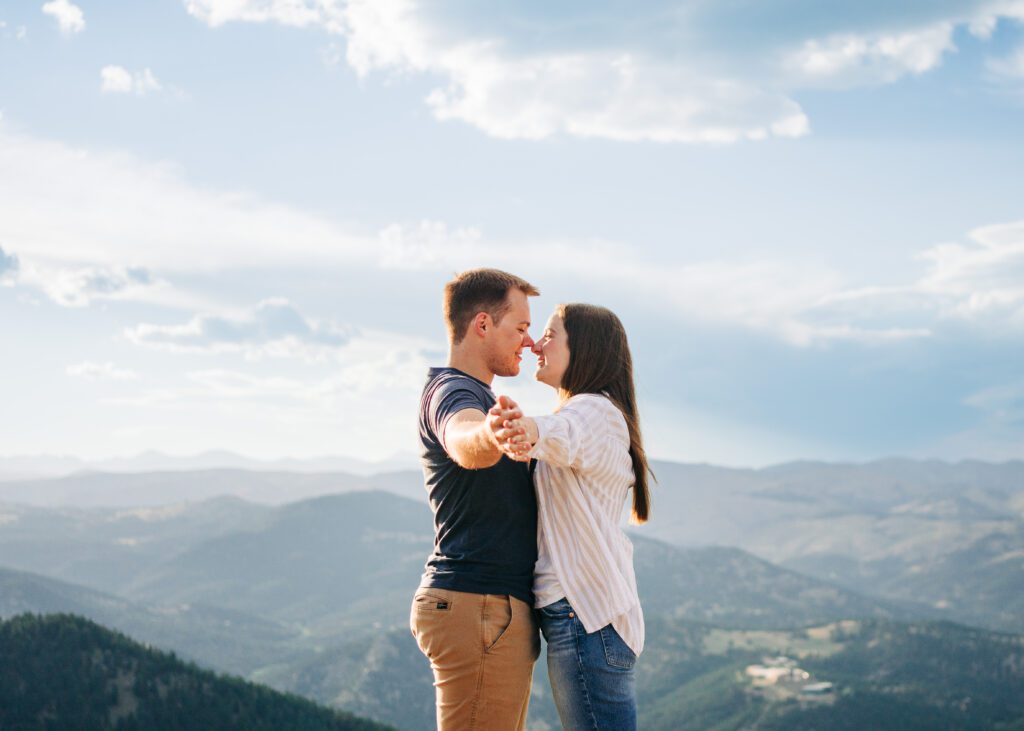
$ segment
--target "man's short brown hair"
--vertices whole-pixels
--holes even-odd
[[[450,343],[458,345],[463,339],[471,321],[478,312],[486,312],[497,325],[509,308],[508,295],[511,289],[519,289],[529,296],[539,296],[539,290],[524,279],[497,269],[480,268],[461,272],[446,284],[444,292],[444,312]]]

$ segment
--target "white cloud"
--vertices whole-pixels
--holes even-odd
[[[273,22],[295,26],[318,25],[347,37],[347,61],[362,76],[375,70],[442,75],[448,82],[430,93],[426,102],[438,119],[465,121],[496,137],[540,139],[559,134],[630,141],[689,142],[730,142],[774,136],[798,137],[808,133],[809,123],[796,102],[744,82],[681,63],[668,62],[628,48],[523,54],[511,52],[498,34],[451,39],[428,21],[423,7],[407,0],[366,0],[299,2],[188,0],[187,10],[213,27],[230,21]]]
[[[522,261],[574,261],[571,276],[583,281],[613,284],[623,281],[643,283],[636,291],[646,306],[667,310],[671,316],[685,321],[743,328],[770,335],[798,347],[843,341],[877,345],[931,337],[946,321],[970,321],[998,333],[1019,332],[1024,325],[1024,222],[987,226],[969,232],[970,244],[941,244],[922,251],[918,257],[926,266],[920,276],[903,284],[884,286],[850,282],[836,270],[822,266],[814,267],[787,261],[715,261],[672,264],[647,259],[625,244],[580,241],[490,242],[477,230],[464,230],[453,235],[442,223],[423,222],[419,227],[393,227],[382,233],[390,253],[407,268],[456,271],[486,261],[514,271]]]
[[[84,307],[97,300],[130,300],[145,299],[149,290],[160,286],[145,268],[88,266],[77,268],[47,268],[33,265],[27,268],[21,279],[22,283],[38,287],[55,302],[65,307]]]
[[[153,346],[175,352],[242,353],[249,359],[296,357],[311,361],[323,360],[348,343],[355,332],[353,328],[332,323],[314,321],[305,317],[284,298],[266,299],[249,311],[230,316],[220,315],[199,315],[186,324],[174,325],[141,324],[125,331],[126,338],[137,344]]]
[[[1024,424],[1024,381],[1017,381],[983,389],[970,395],[964,399],[964,404],[984,411],[993,420],[1006,425],[1012,424],[1017,425]]]
[[[947,323],[963,323],[997,336],[1018,335],[1024,328],[1024,221],[980,227],[967,233],[968,243],[948,242],[935,245],[920,252],[916,257],[925,264],[925,271],[915,280],[896,286],[872,286],[841,288],[822,298],[812,312],[816,315],[822,314],[847,321],[902,322],[911,324],[910,329],[935,331]]]
[[[414,392],[421,388],[425,372],[430,365],[423,353],[425,343],[392,333],[370,332],[358,336],[337,351],[332,361],[339,366],[330,376],[318,379],[302,379],[278,376],[266,377],[238,371],[215,369],[188,372],[188,380],[201,386],[202,398],[272,400],[287,399],[319,408],[334,409],[338,401],[353,396],[368,397],[390,390]],[[187,387],[179,396],[190,399],[200,395]],[[173,400],[174,396],[166,391],[164,397]]]
[[[37,269],[40,286],[58,271],[97,267],[107,270],[131,265],[163,274],[178,272],[210,272],[238,266],[266,267],[297,266],[316,267],[340,263],[375,262],[375,235],[351,231],[330,220],[242,192],[204,188],[190,184],[180,169],[165,162],[149,162],[117,151],[89,150],[9,132],[0,124],[0,241],[20,256],[23,270]]]
[[[202,20],[212,27],[217,27],[232,21],[259,22],[273,21],[287,26],[302,27],[313,25],[321,25],[336,31],[340,29],[343,4],[329,0],[317,0],[310,2],[297,0],[185,0],[187,11],[192,15]]]
[[[94,380],[137,380],[139,375],[132,370],[117,368],[112,362],[98,363],[86,361],[67,367],[66,371],[68,375]]]
[[[808,40],[796,51],[788,55],[783,62],[786,67],[792,69],[804,83],[825,82],[829,85],[867,83],[890,83],[908,74],[920,75],[937,67],[945,54],[956,50],[953,40],[954,23],[942,22],[931,26],[894,34],[859,35],[853,34],[839,34],[820,40],[816,39]]]
[[[875,345],[930,336],[929,329],[922,327],[908,327],[893,323],[893,318],[883,318],[878,322],[864,322],[857,312],[845,313],[840,317],[822,317],[820,304],[844,289],[845,284],[840,273],[825,267],[813,267],[793,262],[771,261],[749,262],[708,261],[674,266],[640,260],[627,254],[612,254],[592,260],[592,266],[601,268],[599,276],[610,284],[623,281],[643,282],[637,293],[648,305],[659,309],[667,303],[671,316],[683,321],[729,327],[738,327],[768,335],[797,347],[823,345],[839,340]]]
[[[348,38],[348,61],[362,75],[378,69],[443,74],[449,82],[428,94],[427,102],[437,118],[466,121],[499,138],[542,139],[558,133],[626,141],[689,142],[728,142],[772,136],[795,137],[808,133],[808,121],[796,103],[748,84],[681,63],[671,63],[628,48],[526,53],[513,53],[499,36],[450,40],[424,20],[418,6],[407,0],[356,0],[346,6],[345,27]]]
[[[132,91],[133,85],[132,74],[120,66],[109,65],[101,69],[101,90],[108,93],[128,93]]]
[[[920,257],[931,265],[927,273],[916,286],[919,291],[932,296],[940,303],[942,316],[1002,326],[1024,327],[1024,221],[980,227],[969,233],[970,244],[948,243],[935,246],[921,253]]]
[[[463,121],[501,139],[544,139],[558,134],[625,141],[720,143],[807,135],[811,122],[790,94],[804,87],[841,88],[852,85],[889,83],[936,69],[947,54],[955,52],[954,33],[964,27],[982,41],[990,37],[1001,18],[1024,19],[1023,0],[968,0],[957,5],[923,4],[894,16],[884,5],[858,7],[856,12],[838,14],[780,2],[770,9],[752,0],[734,3],[727,14],[709,5],[683,8],[665,1],[624,10],[610,3],[592,3],[583,14],[560,9],[556,20],[528,6],[506,7],[502,13],[485,14],[450,2],[421,3],[414,0],[185,0],[189,12],[213,28],[231,22],[273,22],[295,27],[317,27],[346,38],[348,64],[362,77],[377,71],[442,79],[425,100],[437,119]],[[755,15],[767,28],[757,36],[741,33],[744,42],[737,45],[735,29]],[[800,12],[800,23],[793,22],[792,12]]]
[[[150,69],[146,68],[140,72],[130,72],[121,66],[109,65],[102,68],[100,73],[101,79],[101,91],[105,93],[133,93],[140,96],[153,92],[159,91],[163,88]]]
[[[805,39],[781,54],[786,88],[809,86],[836,88],[864,84],[890,84],[908,75],[921,75],[940,66],[945,56],[958,51],[953,38],[959,29],[965,29],[980,41],[989,41],[1001,19],[1024,20],[1024,0],[966,0],[955,4],[924,3],[897,16],[899,25],[894,26],[890,9],[883,4],[877,5],[877,15],[869,8],[862,8],[860,28],[841,28]]]
[[[416,446],[415,408],[429,362],[423,351],[437,344],[414,337],[366,329],[335,350],[329,361],[317,364],[271,361],[249,366],[259,372],[229,368],[206,368],[186,371],[183,378],[134,394],[102,399],[104,406],[138,408],[139,418],[151,419],[153,429],[139,448],[159,442],[162,435],[174,443],[191,442],[182,451],[201,451],[215,444],[225,448],[270,455],[342,453],[372,459],[386,458],[395,452],[414,452]]]
[[[55,18],[62,33],[69,35],[81,32],[85,27],[84,15],[81,9],[67,0],[53,0],[42,5],[42,12]]]
[[[439,120],[457,119],[475,125],[495,137],[513,139],[543,139],[562,132],[577,137],[632,141],[726,143],[770,137],[801,137],[809,132],[809,122],[797,103],[734,80],[706,78],[685,68],[674,68],[638,56],[597,54],[548,55],[523,60],[505,59],[484,48],[471,47],[445,60],[455,61],[444,68],[452,80],[447,87],[434,90],[426,100]]]
[[[380,265],[385,268],[404,269],[430,269],[454,260],[470,261],[474,258],[480,258],[484,248],[481,232],[473,228],[462,228],[451,231],[445,222],[424,220],[415,226],[392,224],[378,233],[379,243],[378,252]]]

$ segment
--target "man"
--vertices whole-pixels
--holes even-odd
[[[532,581],[536,556],[536,498],[527,466],[502,455],[495,436],[497,416],[487,414],[496,401],[490,386],[495,376],[517,376],[524,348],[531,349],[529,296],[539,295],[538,289],[519,277],[494,269],[476,269],[459,274],[445,286],[444,307],[450,345],[447,367],[430,369],[420,404],[421,457],[434,520],[435,543],[411,609],[410,626],[422,651],[429,658],[435,679],[438,730],[445,731],[524,729],[534,662],[539,654],[539,636],[533,613]]]

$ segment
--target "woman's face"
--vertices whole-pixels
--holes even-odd
[[[539,381],[557,389],[561,386],[562,380],[569,363],[570,357],[567,334],[562,319],[556,314],[552,314],[547,323],[544,333],[535,341],[532,351],[538,358],[538,367],[534,378]]]

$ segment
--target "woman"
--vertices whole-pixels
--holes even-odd
[[[547,663],[555,702],[564,729],[636,729],[634,664],[644,645],[644,626],[632,562],[632,545],[620,527],[623,506],[632,487],[632,517],[635,524],[645,522],[649,514],[648,466],[640,435],[630,354],[624,328],[613,312],[599,306],[568,304],[557,307],[532,351],[539,357],[536,379],[558,390],[560,405],[553,415],[528,418],[505,396],[491,412],[506,417],[494,434],[505,452],[516,459],[537,459],[534,478],[538,501],[538,557],[534,580],[535,604],[547,646]]]

